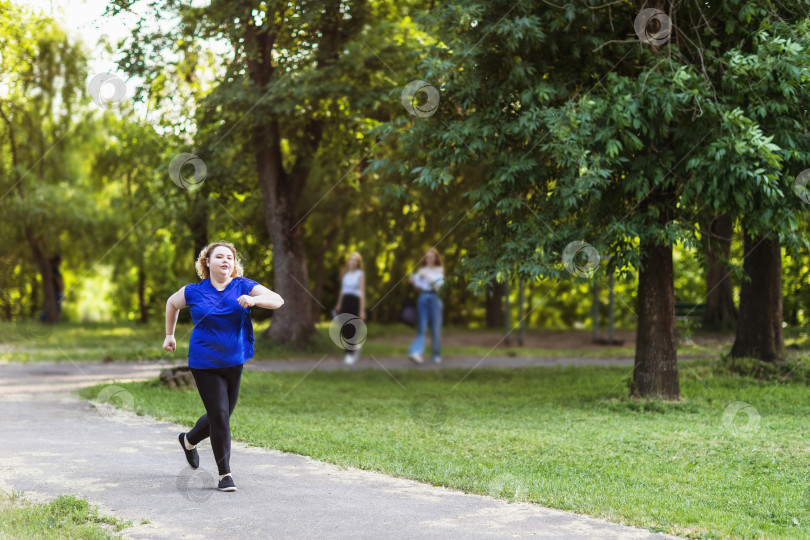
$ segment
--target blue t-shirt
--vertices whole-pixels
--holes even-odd
[[[184,294],[186,303],[189,307],[194,325],[190,340],[189,353],[189,368],[205,369],[236,366],[244,363],[254,356],[254,338],[250,309],[241,307],[236,300],[243,295],[248,295],[258,283],[244,277],[234,277],[222,291],[218,291],[211,283],[209,278],[198,283],[185,286]]]

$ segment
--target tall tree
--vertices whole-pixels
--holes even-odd
[[[42,288],[48,323],[57,322],[59,315],[54,270],[51,260],[60,252],[61,236],[71,229],[77,233],[87,225],[92,208],[84,215],[63,210],[65,206],[86,200],[78,177],[81,167],[76,158],[82,151],[84,125],[82,121],[85,113],[80,106],[84,100],[85,58],[79,46],[69,40],[64,31],[50,18],[40,16],[24,8],[8,2],[0,2],[0,73],[3,77],[3,92],[0,96],[0,131],[4,150],[0,159],[7,162],[0,166],[0,195],[7,220],[27,245],[30,259],[40,276],[40,283],[31,283],[34,291]],[[59,221],[52,219],[59,214]],[[38,306],[31,306],[32,313]]]
[[[167,47],[182,55],[189,54],[188,44],[195,38],[228,48],[221,75],[211,84],[211,91],[198,103],[200,120],[219,127],[211,131],[197,140],[203,160],[214,162],[225,146],[238,148],[241,155],[252,157],[254,184],[261,196],[261,209],[273,254],[274,287],[285,299],[285,308],[275,312],[267,336],[283,342],[302,342],[315,330],[304,237],[304,224],[312,209],[301,206],[314,171],[331,155],[322,151],[323,142],[335,131],[352,125],[370,127],[367,116],[375,109],[379,74],[386,69],[364,42],[375,42],[412,8],[407,3],[328,0],[320,3],[213,0],[207,7],[197,8],[166,0],[154,3],[155,10],[178,14],[182,24],[156,36],[136,31],[122,66],[137,74],[155,73],[148,63],[161,63],[153,47]],[[352,153],[363,154],[374,142],[354,137]],[[134,3],[128,0],[116,0],[112,14],[132,9]]]
[[[777,234],[753,236],[745,230],[744,239],[744,277],[741,284],[740,297],[740,317],[735,340],[731,352],[733,357],[755,357],[768,362],[775,362],[781,359],[783,352],[782,321],[782,279],[781,250]]]
[[[780,360],[783,353],[782,330],[782,248],[799,255],[808,249],[808,238],[801,220],[806,217],[806,206],[794,187],[798,172],[810,166],[810,134],[806,127],[810,121],[810,114],[806,106],[808,95],[806,82],[810,77],[810,58],[808,2],[802,2],[797,5],[780,6],[780,17],[763,21],[758,31],[729,55],[730,68],[723,78],[723,83],[736,97],[740,113],[738,122],[752,133],[761,130],[760,137],[769,141],[780,166],[775,168],[769,163],[765,167],[778,182],[758,185],[743,205],[744,260],[736,338],[731,352],[733,356],[752,356],[764,361],[773,362]],[[764,169],[752,163],[753,175]],[[743,146],[736,149],[742,152],[749,150]],[[735,74],[748,76],[747,80]]]
[[[730,264],[733,229],[733,222],[728,214],[721,214],[710,219],[703,234],[704,238],[706,257],[706,304],[703,320],[703,327],[716,331],[726,331],[734,328],[737,317],[737,311],[734,303]]]
[[[421,186],[453,188],[460,168],[478,167],[489,173],[482,185],[460,188],[471,201],[470,219],[477,233],[477,250],[464,260],[478,283],[486,283],[500,272],[524,274],[529,279],[566,276],[559,259],[564,247],[575,241],[587,240],[624,275],[638,270],[638,330],[633,389],[643,397],[678,398],[679,392],[674,317],[672,246],[678,242],[697,245],[697,216],[706,209],[763,224],[782,199],[785,154],[804,159],[800,146],[792,143],[783,151],[742,108],[750,98],[742,88],[752,80],[739,48],[774,40],[778,43],[754,69],[782,60],[801,77],[800,64],[807,48],[805,15],[786,6],[774,8],[768,1],[737,1],[714,5],[642,2],[585,6],[550,6],[543,2],[470,2],[437,8],[427,22],[443,32],[443,40],[421,66],[424,79],[443,91],[436,115],[415,120],[409,131],[401,130],[398,145],[426,147],[413,169]],[[638,20],[644,9],[658,10],[636,42],[627,46],[628,21]],[[803,93],[792,84],[786,92]],[[795,229],[795,219],[784,222]]]
[[[176,290],[172,267],[173,257],[167,257],[166,252],[171,224],[174,219],[187,213],[182,203],[176,204],[183,194],[175,195],[180,190],[165,177],[165,171],[160,165],[172,156],[165,156],[167,135],[160,137],[153,127],[138,119],[129,103],[122,103],[119,112],[104,111],[98,121],[94,144],[95,154],[92,158],[92,176],[98,196],[116,210],[107,231],[100,233],[109,247],[104,262],[111,265],[115,276],[112,295],[114,301],[113,316],[133,319],[143,323],[149,322],[151,315],[162,315],[162,304],[153,300],[165,296]]]

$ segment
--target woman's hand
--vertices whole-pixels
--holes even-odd
[[[360,319],[365,322],[366,320],[366,314],[365,309],[362,309],[360,312]]]
[[[167,335],[164,341],[163,348],[164,350],[172,352],[176,350],[176,341],[174,335]]]
[[[241,295],[237,300],[241,307],[246,308],[252,307],[256,305],[255,297],[248,295]]]

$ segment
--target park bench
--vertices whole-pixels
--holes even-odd
[[[702,320],[705,312],[706,304],[701,303],[675,302],[675,315],[676,321],[687,321]]]

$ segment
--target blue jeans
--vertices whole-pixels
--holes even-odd
[[[409,350],[409,354],[420,354],[424,351],[425,345],[425,338],[428,322],[430,322],[432,342],[432,353],[434,357],[440,356],[441,327],[442,323],[442,311],[443,305],[441,299],[434,293],[429,293],[421,292],[418,298],[417,305],[418,318],[417,325],[417,335]]]
[[[57,318],[61,317],[61,305],[64,297],[63,292],[57,291]],[[38,318],[39,322],[44,322],[47,318],[48,314],[47,309],[43,309]]]

